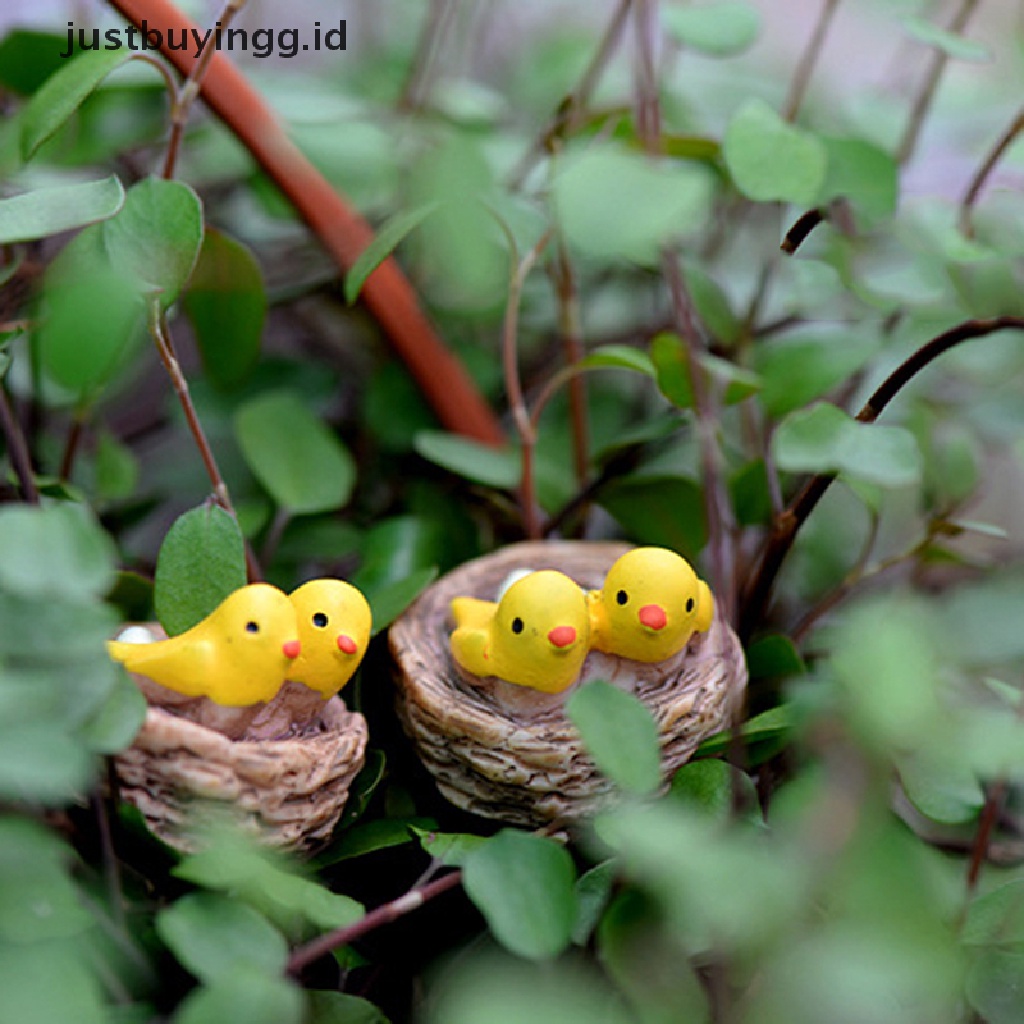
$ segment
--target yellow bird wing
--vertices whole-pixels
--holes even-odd
[[[701,632],[706,631],[711,627],[714,615],[714,598],[710,589],[704,581],[700,580],[698,584],[698,611],[694,629]]]
[[[112,658],[124,665],[128,671],[136,673],[188,696],[206,696],[211,680],[211,649],[209,644],[187,633],[180,636],[147,644],[136,644],[108,641],[108,650]]]
[[[493,620],[498,607],[496,603],[468,597],[457,597],[451,601],[451,612],[457,628],[478,629],[487,630]]]

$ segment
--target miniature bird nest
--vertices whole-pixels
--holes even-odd
[[[578,681],[562,694],[550,695],[497,680],[470,680],[450,655],[451,599],[459,595],[495,600],[501,584],[514,569],[558,569],[586,589],[598,589],[612,563],[630,547],[621,543],[523,542],[465,564],[430,586],[391,628],[390,642],[397,666],[397,708],[404,727],[444,796],[459,808],[484,816],[529,826],[588,817],[608,801],[614,785],[597,769],[563,710],[564,699],[582,683],[599,678],[637,695],[653,713],[660,735],[663,779],[667,782],[705,738],[728,727],[741,706],[748,672],[740,643],[718,611],[708,632],[695,634],[681,653],[661,663],[646,664],[591,651]]]
[[[151,831],[171,846],[187,851],[193,848],[191,833],[203,805],[231,806],[241,813],[243,823],[264,844],[298,850],[311,850],[329,838],[345,806],[352,780],[363,765],[368,731],[362,714],[348,710],[339,696],[325,702],[317,715],[301,729],[283,738],[231,739],[220,732],[151,704],[133,746],[116,757],[115,766],[121,794],[139,809]]]

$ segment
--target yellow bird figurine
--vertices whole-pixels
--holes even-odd
[[[233,592],[206,618],[182,634],[163,640],[144,644],[110,641],[107,646],[111,657],[129,670],[170,689],[191,697],[207,697],[218,705],[245,706],[271,700],[290,673],[292,664],[301,652],[295,611],[287,596],[275,587],[259,583],[245,586]]]
[[[290,600],[296,612],[302,649],[287,677],[318,692],[325,698],[330,698],[346,684],[355,672],[367,650],[372,628],[371,610],[364,596],[357,588],[342,580],[325,578],[309,581],[291,593]]]
[[[651,663],[666,660],[682,650],[694,632],[703,632],[710,628],[714,613],[714,601],[710,590],[681,556],[667,549],[641,546],[623,554],[610,568],[601,590],[590,591],[587,596],[591,623],[591,646],[602,652],[638,661]]]
[[[571,685],[579,675],[589,648],[589,619],[585,594],[577,584],[561,573],[551,570],[540,570],[526,575],[509,586],[498,603],[464,597],[452,600],[452,613],[457,626],[450,638],[452,655],[461,667],[478,676],[494,676],[511,683],[549,693],[559,693]]]

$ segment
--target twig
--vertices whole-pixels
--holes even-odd
[[[220,52],[213,54],[199,90],[211,110],[222,119],[279,188],[317,236],[341,270],[347,271],[375,236],[367,223],[309,162],[288,137],[269,108],[236,67]],[[360,295],[418,383],[424,395],[446,428],[484,443],[498,445],[505,439],[497,419],[460,363],[442,343],[419,306],[416,295],[394,259],[389,257],[368,278]],[[109,0],[112,7],[137,26],[144,20],[176,30],[201,30],[168,0]],[[162,55],[184,76],[189,74],[196,59],[189,53],[168,48],[167,33],[161,46]]]
[[[749,639],[753,631],[763,619],[775,580],[799,530],[835,478],[835,473],[823,473],[810,477],[786,509],[776,518],[746,592],[742,599],[739,620],[739,633],[743,640]],[[880,385],[858,413],[856,419],[863,423],[873,423],[896,394],[917,374],[943,353],[964,342],[981,338],[998,331],[1008,329],[1024,330],[1024,317],[1005,316],[991,319],[966,321],[933,338],[908,358]]]
[[[595,52],[574,89],[563,99],[551,121],[546,125],[512,173],[509,179],[509,189],[517,191],[541,154],[550,150],[555,140],[570,136],[576,128],[607,65],[619,44],[633,0],[619,0]]]
[[[35,482],[35,477],[27,444],[19,423],[14,413],[5,387],[0,382],[0,423],[6,443],[7,452],[19,484],[20,491],[27,502],[37,505],[40,503],[40,495]]]
[[[106,796],[97,790],[91,797],[96,818],[100,842],[104,870],[113,921],[119,933],[125,932],[125,906],[118,859],[113,844]],[[108,758],[106,764],[108,777],[113,773],[112,760]]]
[[[724,617],[731,622],[735,601],[732,547],[730,543],[733,515],[722,477],[719,452],[716,441],[717,401],[708,388],[708,378],[697,356],[702,343],[678,261],[674,253],[666,251],[663,256],[663,272],[669,288],[677,329],[684,343],[693,396],[703,481],[703,493],[708,530],[708,543],[712,589]]]
[[[990,786],[980,815],[978,828],[971,850],[966,879],[967,897],[972,895],[977,885],[982,867],[987,857],[992,832],[1007,793],[1008,786],[1006,780],[1001,778]]]
[[[296,949],[290,956],[286,966],[287,973],[296,977],[309,964],[337,948],[352,942],[381,926],[389,924],[461,883],[461,870],[455,870],[421,887],[411,889],[396,899],[370,912],[354,924],[331,931]]]
[[[172,104],[171,115],[171,130],[162,173],[163,178],[170,180],[173,176],[182,137],[191,107],[199,95],[202,80],[217,48],[208,41],[198,58],[192,66],[182,87],[177,93]],[[215,31],[219,32],[227,29],[234,16],[244,7],[246,0],[228,0],[215,23]]]
[[[656,0],[634,0],[634,10],[636,49],[636,63],[634,75],[635,99],[635,122],[638,138],[648,154],[657,156],[662,150],[660,101],[656,76],[654,55],[656,28]]]
[[[552,236],[548,230],[515,267],[510,283],[502,331],[502,355],[503,371],[510,412],[521,442],[522,466],[519,499],[524,530],[529,539],[540,539],[541,531],[537,510],[533,458],[536,441],[536,431],[523,395],[517,357],[518,314],[521,295],[525,281]]]
[[[973,236],[972,214],[973,208],[982,190],[995,167],[1010,146],[1024,129],[1024,108],[1022,108],[994,145],[974,174],[960,204],[959,213],[959,229],[968,237]]]
[[[71,476],[84,429],[87,413],[84,407],[80,406],[75,410],[68,433],[58,472],[58,479],[62,482],[68,481]]]
[[[787,232],[780,246],[781,251],[790,256],[795,253],[814,229],[826,219],[826,212],[820,208],[814,208],[802,214]]]
[[[566,364],[569,368],[577,366],[584,356],[580,307],[574,272],[565,240],[559,232],[555,238],[556,249],[552,267],[552,274],[558,306],[558,321]],[[569,381],[569,401],[574,463],[577,485],[580,489],[585,485],[589,468],[589,434],[587,418],[585,378],[579,374],[573,374]]]
[[[430,0],[429,8],[423,22],[413,58],[397,104],[400,112],[413,112],[423,108],[429,89],[430,77],[445,37],[449,30],[457,6],[454,0]]]
[[[921,88],[914,101],[903,136],[897,149],[897,160],[900,165],[910,160],[916,148],[925,119],[934,99],[941,78],[949,59],[949,55],[941,49],[935,49],[930,66]],[[948,32],[958,34],[962,33],[980,0],[963,0],[947,27]]]
[[[794,122],[804,99],[812,74],[823,49],[826,37],[839,4],[841,0],[825,0],[809,41],[798,62],[782,112],[783,119],[788,122]]]

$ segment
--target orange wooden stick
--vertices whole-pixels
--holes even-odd
[[[300,213],[342,270],[346,272],[374,237],[369,225],[311,164],[287,136],[259,94],[223,53],[215,53],[201,82],[201,94],[210,108],[225,122]],[[413,289],[395,261],[389,257],[366,279],[361,297],[391,341],[444,426],[464,436],[494,445],[502,444],[505,436],[496,418],[458,360],[445,347],[421,309]],[[185,77],[196,59],[191,53],[166,48],[167,30],[200,29],[168,0],[109,0],[109,4],[137,27],[144,21],[162,33],[162,55]]]

